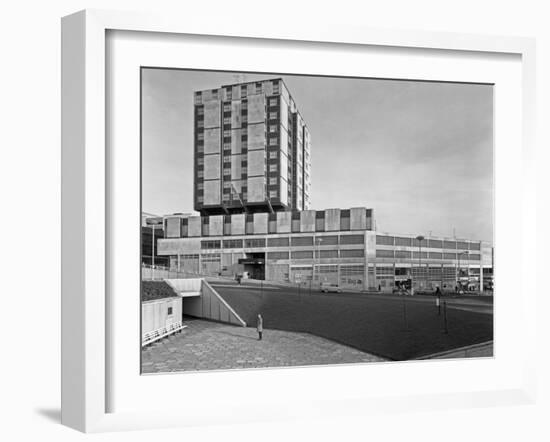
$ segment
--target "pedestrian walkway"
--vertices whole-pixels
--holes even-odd
[[[201,320],[184,320],[187,327],[180,333],[164,339],[142,350],[142,373],[149,373],[225,369],[237,369],[267,367],[297,366],[384,361],[384,359],[329,340],[304,333],[299,333],[276,330],[264,329],[263,340],[258,342],[256,328],[245,328]]]

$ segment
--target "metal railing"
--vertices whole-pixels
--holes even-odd
[[[143,334],[142,339],[142,347],[152,343],[172,334],[179,332],[188,326],[186,326],[180,322],[176,322],[169,325],[147,333]]]

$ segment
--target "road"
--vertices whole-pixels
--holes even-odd
[[[298,296],[309,296],[363,298],[391,300],[398,302],[403,302],[403,295],[384,293],[369,293],[353,291],[344,291],[340,293],[323,293],[316,289],[309,290],[309,286],[293,287],[287,287],[271,283],[264,282],[264,283],[244,281],[239,285],[236,281],[226,280],[221,281],[213,279],[209,281],[212,286],[224,292],[231,293],[243,293],[243,291],[250,294],[260,295],[270,293],[281,295]],[[488,296],[442,296],[441,303],[446,302],[448,309],[460,310],[488,314],[493,314],[493,298]],[[405,300],[409,303],[422,303],[435,305],[436,300],[434,296],[424,295],[418,295],[416,296],[407,296]]]

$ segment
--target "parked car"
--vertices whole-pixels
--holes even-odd
[[[394,287],[392,290],[392,294],[396,294],[408,296],[406,295],[411,295],[411,294],[406,288],[400,287]]]
[[[343,291],[342,290],[336,283],[321,283],[321,292],[327,293],[331,292],[335,293],[339,293]]]

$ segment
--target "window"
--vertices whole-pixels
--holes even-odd
[[[254,238],[252,239],[246,239],[245,242],[245,247],[250,248],[254,248],[265,247],[266,242],[265,238]]]
[[[396,251],[395,252],[395,258],[406,259],[410,259],[411,257],[411,253],[410,251],[406,251],[398,250]]]
[[[338,250],[321,250],[316,252],[316,256],[319,256],[319,251],[320,253],[320,258],[338,258]]]
[[[169,315],[169,316],[173,314],[173,307],[168,307],[167,311],[167,315]]]
[[[269,180],[269,184],[272,185],[277,185],[278,183],[278,179],[275,177],[271,177]]]
[[[328,235],[326,236],[318,236],[316,237],[317,241],[318,244],[322,246],[334,245],[338,245],[339,244],[338,237],[337,235]]]
[[[431,259],[441,259],[443,258],[443,254],[439,252],[429,252],[428,257]]]
[[[221,244],[220,240],[202,240],[201,243],[201,249],[219,249],[221,248]]]
[[[223,243],[223,247],[226,248],[242,248],[243,246],[243,240],[239,239],[231,239],[229,240],[224,240]]]
[[[276,172],[277,170],[277,164],[270,164],[269,169],[270,172]]]
[[[291,254],[291,258],[294,259],[312,259],[313,257],[313,252],[311,251],[293,251]]]
[[[279,81],[277,80],[278,81],[273,81],[272,83],[273,89],[273,93],[275,94],[279,93]]]
[[[439,240],[435,240],[429,239],[428,242],[428,247],[433,248],[443,248],[443,241]]]
[[[454,241],[444,241],[443,244],[443,248],[448,249],[456,249],[456,242]]]
[[[197,140],[204,140],[204,134],[205,133],[201,132],[197,134]]]
[[[313,244],[313,237],[311,236],[305,236],[301,237],[292,237],[291,241],[291,245],[294,247],[307,246],[312,246]]]
[[[395,245],[398,246],[411,246],[412,244],[412,239],[410,238],[399,237],[395,237]]]
[[[204,187],[204,183],[201,182],[197,184],[197,188],[198,190],[202,190]]]
[[[203,203],[204,199],[203,196],[198,196],[197,199],[198,203]]]
[[[272,198],[276,198],[278,194],[277,190],[270,190],[269,193],[269,197]]]
[[[390,236],[377,235],[376,238],[376,244],[379,245],[394,245],[394,237]]]
[[[278,143],[278,139],[276,138],[270,138],[269,141],[269,145],[272,146],[276,146]]]
[[[272,159],[277,159],[278,154],[277,151],[272,151],[270,152],[269,153],[269,158]]]
[[[204,126],[204,120],[200,120],[198,121],[197,122],[197,127],[199,128],[203,128]]]
[[[353,250],[341,250],[340,253],[340,257],[343,258],[347,258],[364,257],[364,250],[362,249],[355,249]]]
[[[276,112],[269,112],[269,119],[277,119],[278,117],[278,113]]]
[[[276,133],[278,129],[278,126],[276,125],[270,125],[269,128],[269,132],[272,133]]]
[[[363,244],[364,242],[364,235],[341,235],[340,238],[340,243],[341,245],[350,244]]]
[[[268,252],[267,255],[267,259],[280,260],[288,260],[289,258],[289,252],[287,251],[279,251],[277,252]]]
[[[472,250],[480,250],[480,243],[470,243],[469,246],[470,246],[469,249]]]
[[[268,238],[268,247],[284,247],[289,246],[289,238],[287,237],[282,237],[280,238]]]
[[[379,258],[394,258],[394,251],[392,250],[381,250],[377,249],[376,252],[376,257]]]
[[[231,137],[231,130],[224,130],[223,132],[223,136],[226,137]]]
[[[217,263],[215,262],[220,262],[221,258],[219,253],[212,253],[208,254],[203,254],[201,255],[201,259],[203,263],[208,262],[212,262]]]
[[[204,172],[203,170],[199,170],[198,172],[197,170],[197,176],[198,178],[202,178],[204,176]]]
[[[456,260],[456,254],[454,253],[444,253],[443,255],[445,260],[446,259]]]
[[[204,115],[204,107],[202,106],[198,106],[197,109],[197,115]]]
[[[231,110],[231,104],[229,103],[224,103],[223,110],[225,112],[230,112]]]
[[[230,126],[231,122],[231,118],[230,117],[226,117],[223,119],[223,123],[225,124],[229,124]]]
[[[278,101],[277,98],[270,98],[269,101],[269,106],[276,106],[278,105]]]

